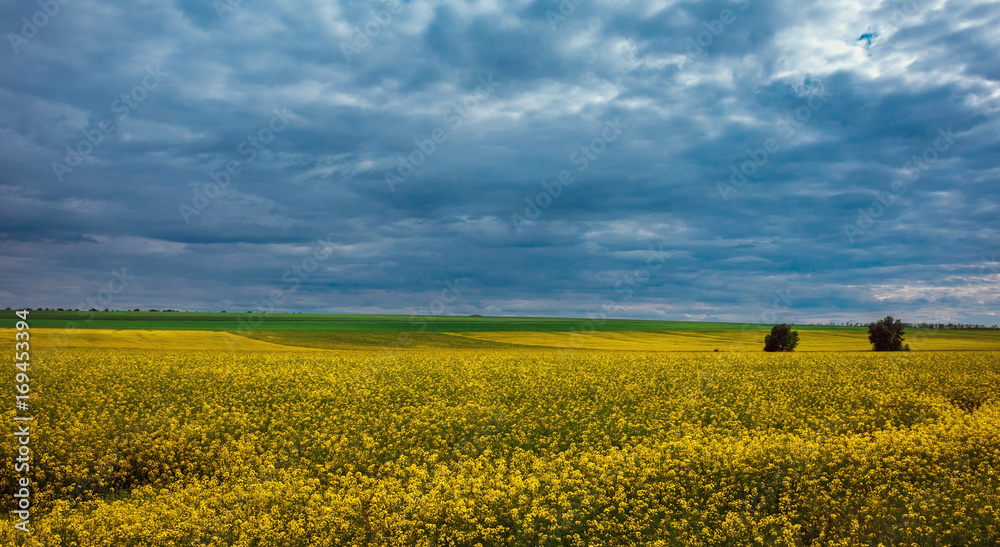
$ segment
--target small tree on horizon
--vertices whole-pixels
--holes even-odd
[[[790,352],[794,350],[798,343],[799,337],[797,332],[791,330],[791,326],[787,324],[780,324],[772,327],[770,334],[766,335],[764,341],[765,344],[764,351],[769,352]]]
[[[869,339],[873,347],[873,351],[908,351],[910,346],[903,344],[904,336],[904,326],[901,320],[895,319],[890,315],[882,319],[868,325],[869,333]]]

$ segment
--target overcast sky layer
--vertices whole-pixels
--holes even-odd
[[[912,321],[994,323],[1000,307],[1000,186],[1000,61],[1000,2],[975,0],[669,1],[311,1],[193,0],[117,3],[94,0],[35,2],[0,3],[0,255],[0,307],[149,308],[619,317],[689,320],[787,322],[868,321],[891,313]]]

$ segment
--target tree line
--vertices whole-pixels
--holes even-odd
[[[905,330],[909,325],[891,316],[888,316],[877,321],[867,324],[870,342],[874,351],[909,351],[909,345],[904,343]],[[787,352],[794,351],[798,344],[799,338],[798,332],[792,330],[789,324],[780,324],[772,327],[770,334],[766,335],[764,341],[764,352]]]
[[[927,322],[913,323],[903,322],[904,328],[939,329],[976,330],[1000,330],[1000,325],[969,324],[961,323],[933,323]],[[871,323],[852,322],[849,321],[841,323],[832,322],[828,324],[810,324],[810,326],[832,326],[863,327],[867,326]]]

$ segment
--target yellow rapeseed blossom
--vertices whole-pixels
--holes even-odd
[[[30,535],[13,529],[12,466],[0,467],[1,545],[101,547],[122,545],[187,546],[562,545],[566,546],[853,545],[988,545],[1000,543],[1000,354],[987,352],[739,354],[523,349],[427,349],[380,351],[267,349],[267,344],[229,350],[184,350],[165,343],[160,348],[67,349],[42,363],[32,380],[34,513]],[[0,441],[5,455],[16,448],[10,435]]]

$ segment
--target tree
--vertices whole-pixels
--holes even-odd
[[[892,316],[888,316],[883,319],[869,324],[869,339],[873,347],[873,351],[909,351],[909,346],[903,344],[904,336],[904,326],[900,319],[894,319]]]
[[[787,324],[780,324],[772,327],[770,334],[765,336],[764,342],[765,344],[764,351],[770,352],[785,351],[790,352],[794,350],[798,343],[799,337],[797,332],[791,330],[791,326]]]

